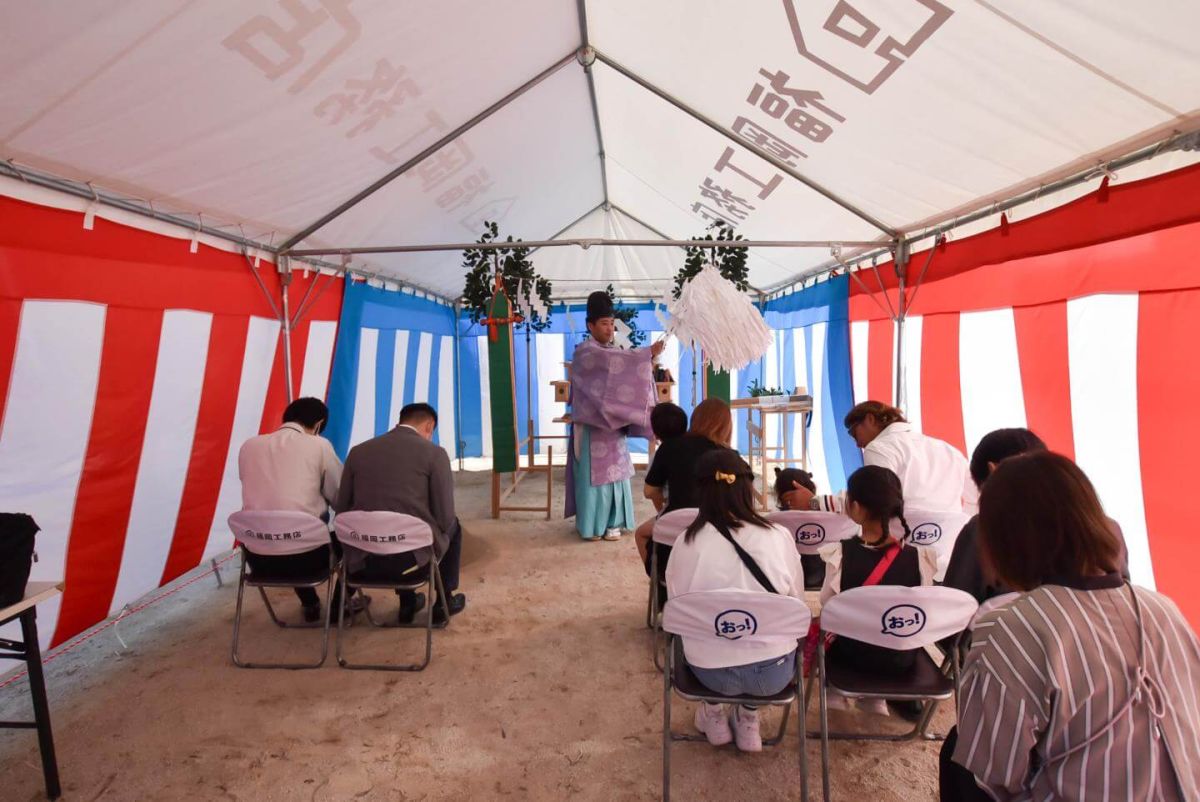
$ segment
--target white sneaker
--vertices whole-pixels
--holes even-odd
[[[759,715],[757,710],[752,711],[744,709],[741,705],[735,705],[731,718],[735,735],[737,748],[743,752],[762,752],[762,742],[759,724]]]
[[[608,528],[603,536],[603,539],[609,541],[616,541],[621,539],[622,531],[618,528]]]
[[[728,721],[722,705],[712,705],[702,702],[697,706],[694,722],[696,729],[705,735],[709,743],[715,746],[721,746],[729,743],[734,739]]]

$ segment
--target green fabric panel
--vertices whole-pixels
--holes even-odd
[[[707,390],[705,394],[705,398],[718,398],[728,403],[732,400],[731,393],[731,378],[729,372],[725,371],[715,372],[710,365],[706,367],[706,384]]]
[[[514,407],[515,383],[512,356],[513,340],[512,325],[507,324],[497,327],[498,338],[488,340],[489,374],[494,472],[512,473],[518,468],[516,416]],[[493,301],[490,316],[494,318],[507,318],[511,312],[505,296],[497,295]]]

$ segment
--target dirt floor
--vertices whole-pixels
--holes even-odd
[[[516,513],[496,522],[488,517],[488,474],[467,472],[458,478],[458,504],[465,531],[462,587],[469,605],[447,630],[435,632],[433,663],[422,673],[351,672],[339,669],[332,655],[323,668],[308,671],[240,670],[230,664],[229,648],[236,589],[233,560],[225,565],[223,588],[210,575],[49,662],[47,677],[65,799],[395,800],[506,799],[651,800],[661,795],[662,682],[651,661],[651,634],[645,627],[646,580],[630,536],[618,542],[580,542],[569,522]],[[799,799],[797,736],[794,725],[781,746],[751,755],[702,743],[675,743],[672,752],[672,793],[678,800]],[[834,799],[879,802],[935,799],[938,744],[837,742],[831,746]],[[0,800],[44,799],[36,739],[31,731],[0,731]],[[320,647],[317,631],[275,630],[258,600],[248,596],[244,657],[303,659]],[[422,648],[423,632],[356,628],[347,633],[351,657],[398,658]],[[0,720],[31,717],[27,684],[24,679],[0,689]],[[897,720],[840,712],[834,723],[897,730]],[[677,698],[672,706],[676,731],[691,731],[692,705]],[[819,750],[810,740],[810,778],[819,799]],[[394,609],[395,598],[377,590],[372,609]],[[534,478],[516,497],[535,502],[539,485]],[[295,597],[280,593],[280,609],[296,617]],[[934,728],[944,733],[953,713],[941,710]],[[778,721],[778,711],[764,712],[764,732]]]

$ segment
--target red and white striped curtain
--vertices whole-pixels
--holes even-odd
[[[40,527],[33,579],[66,579],[64,596],[39,608],[43,642],[58,644],[233,544],[224,519],[241,504],[236,451],[245,438],[277,428],[286,399],[281,328],[243,255],[201,246],[191,254],[188,242],[96,219],[94,230],[83,230],[80,214],[0,198],[0,510],[32,513]],[[297,301],[315,280],[312,309],[292,334],[293,392],[325,396],[342,292],[340,278],[297,275],[290,290]],[[277,302],[280,286],[274,265],[261,261],[258,272]]]
[[[1061,251],[989,261],[965,269],[964,252],[1019,251],[1021,231],[994,232],[935,251],[928,282],[920,288],[904,327],[897,361],[897,327],[870,295],[860,289],[851,299],[851,348],[855,399],[896,402],[897,362],[902,365],[902,406],[909,421],[926,433],[948,441],[968,455],[984,434],[1001,427],[1029,427],[1054,450],[1074,458],[1094,483],[1108,514],[1120,523],[1128,545],[1132,580],[1171,595],[1195,625],[1200,625],[1200,595],[1190,566],[1200,554],[1191,534],[1193,486],[1200,469],[1192,456],[1200,452],[1200,430],[1189,413],[1200,393],[1200,274],[1194,256],[1200,249],[1200,223],[1187,223]],[[1041,216],[1064,225],[1089,209],[1077,205]],[[917,254],[912,263],[921,266],[927,254]],[[887,289],[894,308],[897,300],[894,287]],[[1037,219],[1038,226],[1056,223]]]

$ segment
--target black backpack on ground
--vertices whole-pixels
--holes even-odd
[[[34,538],[39,528],[31,516],[21,513],[0,513],[0,608],[15,604],[23,598],[32,563],[35,558],[34,547]]]

